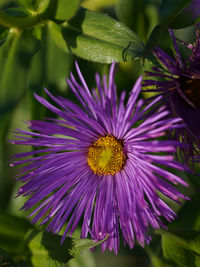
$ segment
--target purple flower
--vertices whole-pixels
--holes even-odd
[[[28,124],[31,131],[17,130],[16,134],[17,140],[11,141],[16,144],[34,146],[37,150],[14,155],[15,159],[12,165],[23,165],[19,170],[18,178],[23,184],[19,190],[17,195],[30,196],[22,208],[25,210],[32,209],[30,216],[35,216],[31,222],[36,223],[39,219],[41,224],[48,223],[47,230],[57,233],[64,227],[63,241],[67,235],[71,236],[82,217],[82,225],[81,238],[86,238],[89,233],[94,240],[102,240],[109,234],[108,239],[102,243],[103,252],[106,248],[118,252],[121,232],[124,244],[128,244],[130,248],[134,247],[135,238],[143,246],[150,241],[149,227],[156,229],[161,227],[166,228],[160,218],[161,216],[170,221],[175,218],[176,214],[162,199],[159,193],[180,204],[180,198],[187,199],[172,186],[179,184],[187,186],[187,183],[173,173],[169,172],[166,168],[185,170],[183,165],[173,160],[172,155],[180,144],[179,142],[159,139],[164,136],[165,131],[181,127],[179,118],[166,119],[168,113],[163,106],[155,114],[151,116],[151,107],[161,99],[157,98],[145,108],[142,100],[137,101],[141,88],[142,76],[138,79],[129,96],[127,104],[124,103],[125,95],[123,91],[118,101],[116,87],[114,82],[115,64],[111,66],[108,85],[105,76],[101,85],[100,76],[96,73],[96,81],[97,89],[89,90],[76,62],[76,68],[81,84],[77,82],[72,74],[67,81],[74,94],[80,102],[81,107],[66,99],[52,95],[46,90],[50,98],[55,102],[56,106],[36,94],[35,97],[40,103],[59,116],[59,119],[48,119],[44,121],[30,121]]]
[[[162,105],[164,101],[171,112],[171,116],[175,118],[177,117],[181,117],[186,127],[177,129],[174,136],[175,139],[182,141],[189,146],[180,150],[180,154],[186,163],[195,155],[199,155],[200,141],[199,136],[200,138],[200,56],[199,33],[198,25],[196,31],[197,36],[195,44],[189,44],[179,40],[184,46],[191,50],[191,56],[185,60],[182,59],[179,51],[177,41],[171,29],[169,31],[173,41],[175,53],[174,58],[173,58],[160,48],[156,47],[154,50],[154,54],[158,60],[162,65],[162,67],[153,67],[151,72],[146,72],[147,76],[154,77],[159,80],[148,79],[144,81],[144,85],[152,87],[147,90],[148,91],[155,92],[162,97]]]

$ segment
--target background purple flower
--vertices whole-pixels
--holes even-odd
[[[57,105],[53,105],[42,97],[35,95],[36,100],[53,112],[58,115],[59,119],[48,119],[44,121],[31,121],[27,123],[31,131],[17,130],[15,135],[18,139],[11,142],[21,145],[30,145],[38,149],[30,152],[16,154],[12,165],[23,165],[19,170],[17,179],[23,183],[18,192],[18,196],[29,196],[22,209],[26,210],[32,209],[30,216],[35,216],[32,220],[33,224],[40,220],[41,224],[48,223],[47,230],[57,233],[64,227],[63,241],[67,235],[71,236],[82,217],[82,226],[81,237],[85,238],[90,234],[93,239],[98,240],[104,239],[109,233],[109,238],[102,245],[102,250],[109,249],[118,252],[121,233],[124,244],[128,244],[130,248],[134,247],[135,239],[143,246],[149,243],[151,239],[148,229],[166,228],[160,217],[164,217],[168,221],[173,220],[177,214],[161,199],[161,194],[180,204],[179,198],[188,199],[173,186],[179,184],[187,186],[186,182],[165,168],[186,169],[183,165],[173,160],[173,154],[180,145],[178,141],[161,140],[166,131],[182,127],[179,118],[167,119],[168,113],[163,105],[152,115],[152,107],[161,100],[157,98],[145,107],[142,100],[137,101],[141,88],[142,76],[138,79],[130,94],[126,105],[124,102],[126,93],[122,92],[118,101],[116,87],[114,82],[115,64],[111,65],[108,84],[104,75],[102,84],[97,73],[96,80],[97,89],[89,90],[76,62],[76,68],[81,84],[77,82],[72,73],[67,81],[72,91],[79,101],[81,106],[61,97],[56,97],[46,90],[47,94]]]
[[[175,53],[174,58],[157,46],[154,50],[154,54],[163,67],[158,68],[153,66],[152,72],[147,71],[146,75],[154,78],[144,80],[144,85],[151,88],[144,91],[155,92],[162,96],[161,104],[166,103],[172,117],[181,117],[186,126],[185,128],[181,128],[175,131],[174,136],[177,140],[180,140],[189,145],[180,151],[182,157],[187,163],[195,154],[199,155],[200,141],[200,88],[200,56],[199,33],[199,27],[197,24],[196,29],[196,34],[197,36],[195,44],[189,44],[179,40],[184,46],[191,50],[191,56],[185,60],[182,59],[179,50],[177,42],[172,30],[169,31],[173,41]]]

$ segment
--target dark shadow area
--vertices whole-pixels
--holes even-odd
[[[51,257],[51,259],[58,261],[61,263],[67,263],[73,257],[69,254],[69,250],[72,248],[73,244],[72,239],[68,238],[66,238],[62,245],[61,242],[61,236],[46,232],[43,232],[41,244],[43,245],[48,252],[49,253],[49,257]]]
[[[62,34],[65,41],[67,45],[69,51],[71,52],[71,47],[74,48],[78,47],[77,46],[76,41],[77,37],[81,34],[82,30],[82,24],[85,18],[85,10],[83,9],[79,9],[79,10],[76,15],[76,16],[71,19],[68,23],[68,27],[62,28]]]

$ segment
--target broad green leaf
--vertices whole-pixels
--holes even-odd
[[[191,0],[163,0],[160,9],[160,24],[156,26],[155,26],[148,39],[145,45],[143,56],[143,58],[146,58],[154,47],[156,46],[162,34],[165,29],[170,27],[170,25],[182,10],[188,5]]]
[[[81,0],[53,0],[55,1],[50,1],[48,7],[42,13],[41,15],[43,19],[44,18],[58,22],[58,20],[61,21],[66,21],[70,19],[74,16],[78,9],[80,4]]]
[[[200,233],[199,231],[179,230],[181,231],[176,230],[178,231],[165,231],[162,235],[162,245],[164,257],[169,260],[172,260],[177,266],[184,267],[188,266],[193,267],[199,267],[200,265]]]
[[[105,241],[105,239],[106,241],[109,235],[106,235],[108,236],[104,239],[100,241],[96,242],[92,241],[94,240],[84,239],[72,239],[73,244],[72,248],[69,249],[69,254],[73,256],[73,257],[78,254],[82,253],[83,251],[88,250],[99,245]]]
[[[168,26],[177,16],[191,1],[192,0],[163,0],[161,5],[159,15],[160,13],[160,24],[162,24]]]
[[[104,240],[100,242],[95,242],[91,240],[83,239],[82,240],[70,238],[66,238],[62,245],[61,242],[61,236],[46,232],[38,231],[35,230],[30,232],[27,236],[26,243],[31,252],[31,261],[34,266],[49,266],[49,264],[57,266],[56,264],[64,264],[77,255],[78,255],[84,251],[96,246],[103,242]]]
[[[1,46],[0,51],[0,70],[1,68],[0,77],[0,112],[1,116],[10,111],[17,105],[24,93],[27,88],[27,78],[28,70],[33,55],[39,48],[39,41],[33,36],[31,32],[27,31],[19,32],[15,32],[11,31],[5,43]]]
[[[177,267],[177,265],[171,261],[163,258],[164,257],[155,256],[157,255],[153,255],[149,258],[151,259],[151,263],[152,263],[151,267]]]
[[[56,267],[56,262],[62,263],[66,263],[72,258],[68,252],[69,248],[73,247],[72,246],[72,240],[70,239],[66,239],[66,240],[61,246],[61,237],[57,235],[54,235],[50,233],[34,230],[35,231],[30,231],[26,239],[26,243],[31,252],[31,259],[30,259],[34,267],[35,266],[49,266],[50,263],[52,267],[53,266],[54,262]]]
[[[62,30],[64,27],[57,24],[52,21],[51,21],[47,24],[49,24],[49,28],[52,40],[54,41],[57,46],[61,48],[64,52],[69,52],[67,45],[64,39],[62,34]]]
[[[66,265],[66,267],[95,267],[96,265],[96,261],[93,253],[89,252],[86,251],[86,252],[79,254],[81,255],[76,255],[76,257],[71,259]]]
[[[28,230],[32,227],[29,222],[28,222],[24,219],[9,215],[0,213],[0,247],[4,249],[10,254],[14,254],[18,253],[22,251],[22,242]]]
[[[17,266],[13,260],[10,256],[10,255],[7,254],[4,250],[0,248],[0,266],[9,267],[17,267]]]
[[[57,32],[54,39],[57,43],[61,38],[61,34],[62,34],[68,50],[78,56],[91,61],[103,63],[110,63],[113,61],[119,62],[126,61],[131,61],[141,57],[143,50],[143,43],[137,35],[132,31],[121,23],[110,17],[106,15],[94,12],[84,9],[80,9],[74,18],[70,20],[66,26],[64,24],[56,28]],[[63,48],[63,40],[61,44]],[[60,36],[59,40],[56,38]]]
[[[70,1],[72,0],[59,0],[57,6],[55,17],[56,19],[63,20],[68,20],[74,16],[78,9],[80,4],[80,0],[76,0]]]

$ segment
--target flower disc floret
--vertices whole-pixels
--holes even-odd
[[[87,161],[89,165],[94,172],[96,174],[101,175],[105,175],[109,174],[113,175],[122,169],[125,163],[126,156],[125,155],[123,151],[123,141],[119,140],[118,140],[114,137],[109,135],[104,137],[100,137],[89,149]]]

